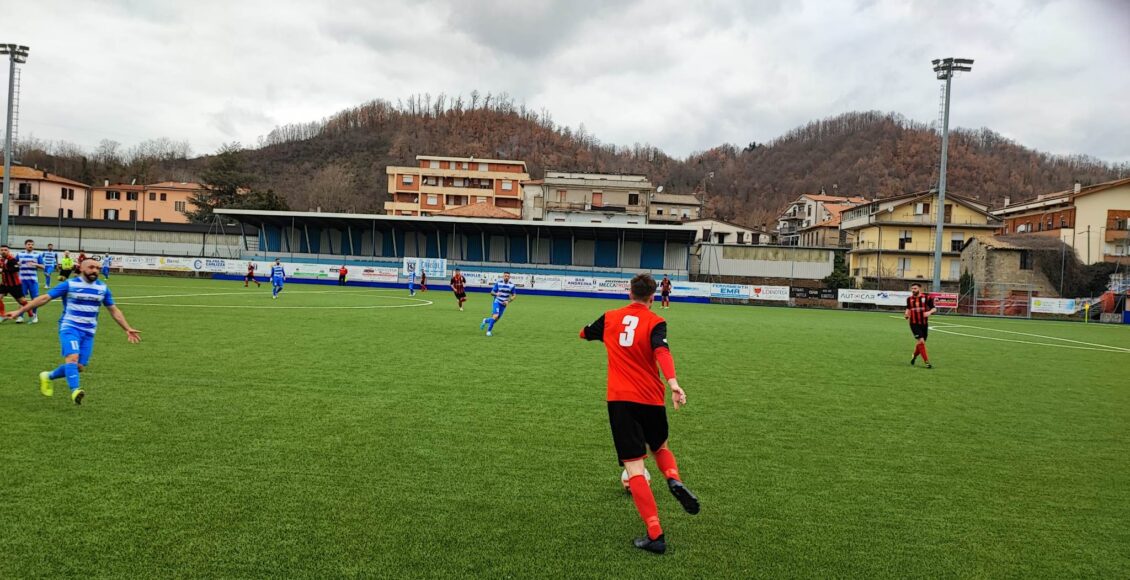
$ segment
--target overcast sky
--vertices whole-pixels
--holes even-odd
[[[0,41],[31,45],[31,56],[23,70],[20,133],[71,141],[90,149],[105,137],[129,146],[148,138],[188,139],[198,155],[233,140],[251,144],[277,124],[314,120],[374,98],[395,99],[417,93],[505,92],[534,109],[548,109],[557,123],[584,127],[606,144],[651,143],[678,157],[725,142],[767,141],[806,121],[854,110],[894,111],[927,123],[938,117],[939,91],[929,60],[949,56],[975,58],[974,71],[955,79],[952,124],[964,127],[989,127],[1025,145],[1056,153],[1087,153],[1108,161],[1130,161],[1130,0],[772,0],[736,2],[687,2],[683,0],[482,0],[293,2],[289,0],[101,1],[28,0],[4,3]]]

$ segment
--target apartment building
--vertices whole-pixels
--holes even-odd
[[[802,194],[793,202],[778,217],[778,226],[779,244],[784,245],[801,245],[801,231],[816,225],[832,221],[835,215],[847,208],[868,202],[865,198],[860,196],[841,196],[827,195],[823,194]]]
[[[936,193],[931,190],[881,199],[851,208],[842,213],[841,228],[854,234],[854,240],[848,253],[850,273],[859,285],[865,282],[889,283],[933,280],[937,212]],[[948,194],[943,212],[944,235],[941,276],[944,282],[957,282],[961,275],[961,251],[966,241],[975,235],[990,234],[1000,226],[1000,220],[988,212],[987,206],[967,197]]]
[[[544,179],[529,181],[524,186],[524,215],[526,219],[556,222],[589,223],[646,224],[648,219],[648,199],[655,189],[645,176],[554,171],[547,171]]]
[[[387,166],[389,200],[385,204],[385,210],[388,215],[430,216],[468,205],[486,204],[518,218],[522,216],[523,194],[522,183],[530,179],[526,165],[523,161],[421,155],[416,157],[417,166]]]

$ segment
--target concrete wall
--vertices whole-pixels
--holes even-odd
[[[823,279],[832,273],[834,265],[834,252],[829,249],[818,249],[776,246],[748,246],[705,244],[698,245],[697,268],[692,274],[700,276],[733,276],[767,278],[812,279]]]
[[[83,250],[89,253],[117,253],[178,256],[239,257],[244,250],[242,236],[188,232],[154,231],[65,226],[61,227],[13,224],[9,232],[9,242],[21,245],[25,239],[34,239],[38,248],[45,248],[50,243],[60,252],[66,250],[73,252]]]

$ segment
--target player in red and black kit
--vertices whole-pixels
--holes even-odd
[[[650,449],[660,470],[667,479],[669,490],[689,514],[697,514],[700,510],[699,500],[681,481],[675,458],[668,446],[668,426],[665,407],[666,389],[657,369],[661,369],[672,392],[672,400],[676,410],[686,404],[687,399],[676,378],[673,358],[668,347],[666,322],[650,310],[657,284],[649,274],[640,274],[631,279],[630,290],[631,305],[607,312],[580,332],[581,339],[604,341],[608,358],[607,404],[610,425],[617,455],[627,471],[632,498],[647,528],[646,536],[634,540],[635,547],[660,554],[666,551],[665,535],[660,525],[656,503],[645,474],[644,460]]]
[[[911,331],[917,341],[910,365],[914,365],[920,354],[927,368],[932,368],[926,349],[926,341],[928,337],[928,320],[936,311],[933,298],[921,292],[921,286],[916,283],[911,285],[911,296],[907,298],[906,310],[904,316],[909,322]]]
[[[661,307],[668,310],[670,306],[670,297],[672,285],[668,277],[665,275],[663,279],[660,283],[661,303]]]
[[[8,294],[21,306],[27,303],[23,293],[19,272],[19,262],[6,244],[0,247],[0,316],[6,312],[3,302],[3,297]],[[8,320],[0,317],[0,322]],[[17,322],[23,322],[22,316]]]
[[[249,262],[247,266],[247,272],[245,278],[245,287],[248,287],[250,281],[256,283],[257,287],[261,287],[261,283],[255,278],[255,266],[254,262]]]
[[[465,290],[466,280],[459,269],[456,269],[453,276],[450,281],[450,285],[458,302],[459,310],[464,311],[463,304],[467,300]]]

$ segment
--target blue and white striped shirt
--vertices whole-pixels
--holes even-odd
[[[16,254],[16,258],[19,262],[20,267],[19,271],[21,281],[25,282],[32,281],[38,281],[38,274],[36,265],[44,263],[42,255],[37,252],[30,252],[24,251]]]
[[[508,304],[515,292],[516,285],[512,282],[496,281],[492,289],[492,292],[495,296],[495,301],[503,305]]]
[[[48,251],[48,252],[43,253],[43,262],[45,266],[54,268],[58,264],[57,254],[53,252]]]
[[[102,262],[102,266],[104,269],[112,266],[113,259],[111,255],[108,254],[103,257]]]
[[[104,305],[108,307],[115,304],[108,287],[102,281],[88,282],[83,279],[70,279],[51,288],[47,293],[54,299],[64,298],[64,311],[60,321],[60,330],[72,329],[92,335],[96,332],[100,307]]]
[[[280,265],[274,265],[271,269],[271,277],[281,279],[285,278],[286,275],[284,267]]]

